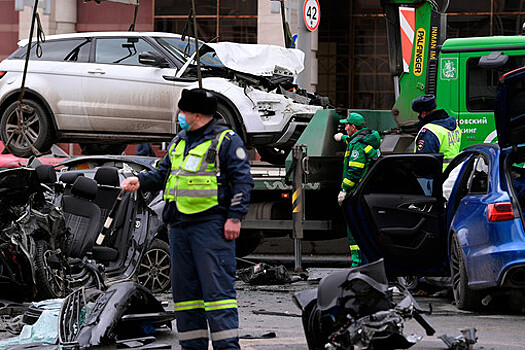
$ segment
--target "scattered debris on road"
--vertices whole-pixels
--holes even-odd
[[[294,302],[302,311],[303,325],[309,349],[327,349],[348,350],[356,348],[406,349],[412,346],[422,338],[416,335],[404,336],[403,331],[403,324],[405,320],[414,319],[425,329],[427,335],[433,335],[435,331],[428,321],[425,315],[431,313],[421,309],[416,301],[405,287],[401,285],[395,286],[403,293],[404,298],[396,305],[384,269],[383,259],[360,267],[347,269],[324,277],[319,284],[319,288],[302,291],[294,294]]]
[[[455,350],[466,350],[471,349],[473,344],[477,343],[476,328],[465,329],[461,330],[461,335],[454,337],[444,334],[437,337],[440,339],[447,345],[448,349]]]

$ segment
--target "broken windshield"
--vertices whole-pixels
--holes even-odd
[[[174,56],[183,63],[195,52],[195,46],[194,39],[187,36],[185,42],[181,38],[169,37],[162,38],[156,38],[157,42],[165,48]],[[214,52],[209,52],[200,56],[201,65],[216,67],[224,67],[223,63],[216,56]],[[199,43],[200,46],[204,44],[201,40]],[[189,39],[190,43],[187,43]]]

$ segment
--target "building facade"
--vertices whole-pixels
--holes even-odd
[[[319,0],[321,8],[321,20],[318,30],[312,34],[311,56],[311,84],[308,88],[330,97],[337,107],[367,109],[390,109],[394,102],[393,82],[389,72],[387,41],[385,20],[379,0],[359,0],[341,1]],[[196,0],[199,37],[205,41],[213,40],[284,45],[283,27],[279,1],[263,0]],[[456,37],[521,34],[525,19],[525,0],[451,0],[448,10],[447,37]],[[71,0],[51,0],[51,14],[45,14],[39,9],[43,29],[46,35],[70,32],[128,30],[133,22],[135,11],[134,6],[103,1],[99,5],[95,1]],[[192,30],[186,24],[191,1],[140,0],[135,27],[137,31],[161,31],[181,33],[185,30],[191,36]],[[0,0],[0,59],[7,57],[16,47],[18,39],[29,37],[32,9],[27,5],[23,11],[15,11],[15,0]],[[297,33],[303,14],[297,9],[302,0],[285,0],[285,14],[292,33]]]

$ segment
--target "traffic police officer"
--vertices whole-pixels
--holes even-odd
[[[247,212],[253,183],[246,151],[242,141],[237,134],[213,119],[217,106],[217,100],[213,93],[204,89],[184,89],[178,104],[180,112],[177,118],[182,129],[170,144],[167,154],[160,163],[157,169],[125,179],[122,185],[123,189],[132,192],[140,188],[145,191],[161,190],[164,186],[164,198],[166,202],[162,217],[169,225],[172,277],[172,289],[176,312],[178,336],[182,349],[208,349],[208,327],[213,349],[240,349],[238,341],[238,318],[236,294],[234,287],[236,266],[235,253],[235,240],[240,234],[241,220]]]
[[[443,171],[459,152],[461,141],[461,131],[455,118],[451,116],[443,109],[436,110],[436,99],[434,95],[429,94],[420,96],[413,100],[412,104],[412,108],[418,115],[419,122],[415,124],[416,128],[420,129],[416,138],[414,153],[442,153],[444,156]]]
[[[334,135],[335,141],[343,141],[348,145],[345,154],[343,168],[343,178],[341,186],[341,190],[338,196],[338,201],[340,205],[348,195],[354,192],[358,184],[366,174],[370,166],[371,161],[379,155],[380,137],[379,132],[366,128],[363,116],[358,113],[353,112],[346,118],[339,121],[345,125],[346,136],[341,133]],[[347,230],[352,262],[352,267],[356,267],[362,264],[360,250],[347,224]]]

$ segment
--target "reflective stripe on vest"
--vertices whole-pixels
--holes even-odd
[[[439,152],[444,155],[443,166],[444,171],[448,165],[459,153],[461,142],[461,130],[457,125],[455,130],[450,130],[442,126],[432,123],[428,123],[420,130],[416,138],[416,140],[423,128],[425,128],[433,133],[438,139],[440,143]],[[414,153],[417,149],[417,143],[415,146]]]
[[[188,214],[198,213],[209,209],[218,204],[218,185],[217,181],[218,171],[218,150],[226,134],[234,132],[231,130],[225,130],[220,133],[219,132],[213,140],[207,140],[200,144],[189,150],[188,154],[184,156],[186,141],[182,139],[176,145],[175,143],[170,147],[169,154],[171,165],[171,171],[166,184],[164,195],[164,200],[169,201],[175,201],[178,210],[183,213]],[[208,162],[207,156],[214,143],[216,153],[211,162]]]

